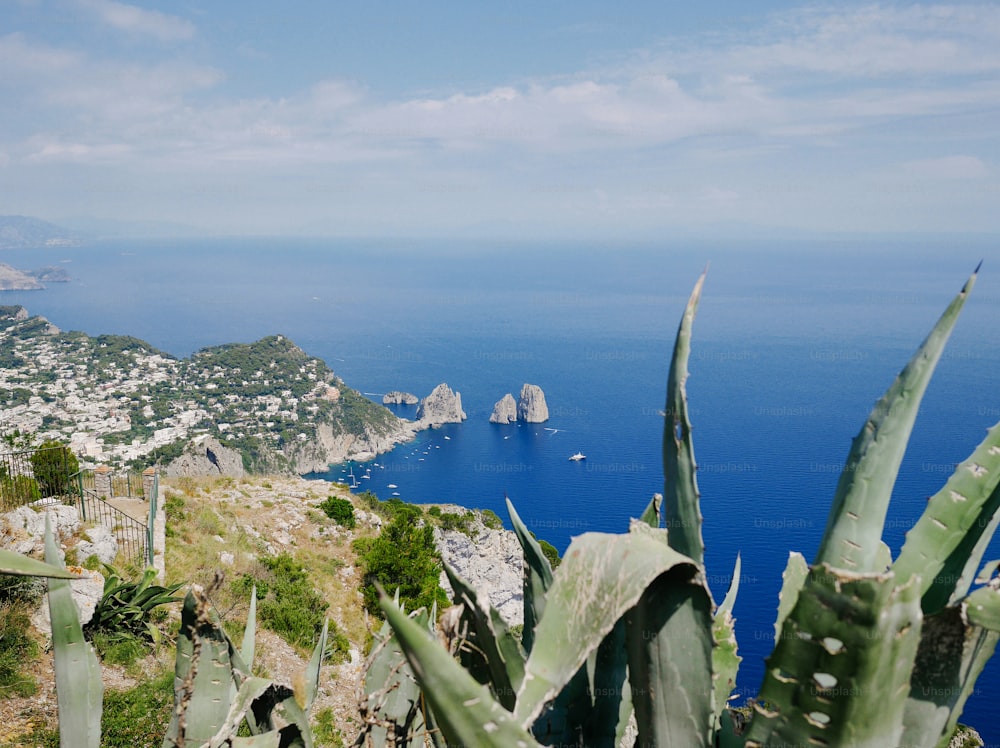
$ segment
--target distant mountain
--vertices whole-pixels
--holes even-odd
[[[71,246],[79,243],[80,237],[74,232],[60,226],[35,218],[23,216],[0,216],[0,249],[20,249],[50,246]]]

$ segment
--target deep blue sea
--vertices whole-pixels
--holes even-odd
[[[492,509],[505,519],[504,494],[510,495],[529,528],[564,551],[572,536],[591,531],[623,532],[663,483],[660,451],[666,375],[674,334],[691,287],[708,260],[711,264],[695,326],[688,389],[698,463],[709,582],[718,601],[726,592],[737,552],[742,554],[741,588],[735,611],[741,655],[740,694],[756,694],[772,642],[777,593],[789,549],[814,556],[841,465],[864,418],[981,258],[984,268],[926,396],[890,508],[885,538],[895,553],[929,497],[1000,417],[1000,250],[972,241],[887,244],[874,241],[646,245],[339,240],[232,239],[112,242],[83,247],[0,252],[0,261],[25,269],[63,262],[74,280],[36,292],[3,292],[0,304],[21,304],[64,329],[134,335],[178,357],[203,347],[283,333],[374,400],[393,388],[423,396],[442,381],[461,393],[468,421],[429,432],[366,465],[335,466],[323,477],[342,480],[350,469],[365,489],[415,502],[449,502]],[[499,426],[486,421],[496,400],[527,382],[543,387],[552,418],[546,424]],[[993,658],[964,714],[989,743],[1000,744],[992,707],[1000,696],[1000,660]],[[1000,557],[996,540],[986,558]],[[580,450],[587,461],[567,460]]]

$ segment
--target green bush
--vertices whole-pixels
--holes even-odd
[[[354,544],[364,571],[362,592],[366,609],[376,615],[381,615],[375,583],[379,583],[391,595],[399,588],[401,602],[410,610],[420,607],[430,608],[435,601],[441,610],[448,605],[448,599],[439,584],[441,561],[434,540],[432,527],[428,524],[416,524],[414,512],[401,508],[406,507],[415,510],[417,517],[423,513],[418,508],[400,502],[394,517],[378,536]]]
[[[441,516],[441,511],[440,507],[435,505],[427,509],[427,513],[428,515],[436,518]]]
[[[320,507],[327,516],[332,519],[340,525],[349,529],[353,529],[356,525],[353,505],[349,500],[336,497],[331,495],[319,505]]]
[[[46,441],[40,445],[31,457],[32,469],[42,495],[46,497],[64,495],[71,492],[74,488],[71,477],[80,470],[77,458],[67,446],[57,441]]]
[[[235,584],[237,594],[247,594],[255,583],[257,588],[257,613],[260,623],[283,638],[290,644],[303,648],[313,646],[321,631],[329,604],[312,586],[304,567],[289,554],[283,553],[277,556],[260,558],[256,573],[243,575]]]
[[[487,528],[497,530],[503,528],[503,522],[499,516],[496,513],[489,509],[479,509],[480,519]]]
[[[556,548],[543,539],[538,541],[540,548],[554,570],[560,565],[561,561],[558,551]]]

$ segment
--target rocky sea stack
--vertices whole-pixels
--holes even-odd
[[[437,426],[446,423],[460,423],[467,418],[466,413],[462,410],[462,406],[460,393],[452,391],[445,382],[437,386],[429,395],[420,402],[417,413],[417,427]]]
[[[416,396],[408,392],[396,391],[391,391],[383,396],[382,401],[384,405],[414,405],[418,404],[419,400]]]
[[[516,422],[517,418],[517,403],[511,394],[507,392],[502,399],[495,404],[493,411],[489,419],[490,423],[507,424]]]
[[[517,406],[517,416],[519,420],[529,423],[541,423],[549,420],[549,413],[543,391],[539,386],[525,383],[522,387]]]

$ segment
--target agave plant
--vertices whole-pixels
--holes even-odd
[[[185,597],[177,643],[175,671],[175,705],[163,743],[163,748],[313,748],[312,736],[307,714],[318,692],[320,672],[328,631],[326,622],[306,670],[305,687],[300,704],[291,688],[253,675],[249,666],[254,656],[256,628],[256,591],[252,591],[248,619],[241,645],[238,649],[222,628],[203,588],[193,584]],[[5,550],[0,550],[0,573],[49,577],[48,599],[52,624],[52,640],[61,748],[100,748],[103,689],[100,666],[91,644],[85,640],[69,584],[76,577],[64,567],[47,521],[45,539],[45,563]],[[139,583],[129,583],[131,605],[141,611],[149,601],[171,596],[177,588],[156,588],[145,575]],[[111,591],[122,586],[119,579],[111,584]],[[245,725],[251,736],[237,735]]]
[[[1000,517],[1000,423],[930,500],[895,560],[881,538],[889,500],[923,393],[976,277],[975,272],[870,414],[849,451],[818,553],[810,566],[798,552],[790,555],[778,604],[775,644],[749,721],[728,708],[739,665],[732,613],[738,591],[739,559],[727,597],[717,606],[707,586],[696,470],[685,386],[692,328],[705,276],[699,278],[681,319],[668,376],[663,444],[664,494],[655,496],[626,534],[587,533],[574,539],[555,573],[508,500],[511,521],[524,552],[524,634],[518,642],[492,607],[450,569],[457,608],[452,609],[464,646],[447,648],[384,595],[380,604],[393,633],[383,649],[404,654],[373,691],[409,677],[419,686],[424,723],[435,725],[434,739],[441,743],[501,748],[544,745],[619,746],[633,717],[638,746],[904,746],[915,748],[948,745],[968,695],[1000,638],[1000,561],[989,562],[975,575]]]
[[[150,619],[151,612],[158,607],[182,600],[174,594],[185,585],[180,582],[166,587],[153,584],[158,572],[153,568],[147,568],[141,577],[135,581],[125,580],[116,568],[105,563],[105,578],[102,596],[95,608],[93,617],[85,627],[87,632],[101,631],[115,638],[128,638],[133,637],[158,642],[160,638],[160,630]]]

